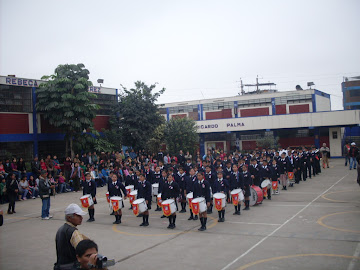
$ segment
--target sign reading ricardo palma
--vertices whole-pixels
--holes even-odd
[[[226,128],[229,128],[242,127],[246,125],[242,122],[225,122],[223,126],[224,126],[225,124]],[[211,129],[217,129],[219,128],[219,124],[207,124],[203,125],[199,125],[197,126],[198,130]]]

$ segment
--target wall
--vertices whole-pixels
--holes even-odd
[[[309,104],[301,104],[297,105],[289,105],[289,113],[292,114],[301,113],[305,113],[310,112],[310,111],[309,107],[310,108]]]
[[[276,115],[286,114],[287,112],[287,106],[286,104],[282,104],[280,105],[276,105]]]
[[[94,127],[96,130],[101,132],[103,130],[101,129],[105,129],[108,130],[110,127],[109,120],[109,116],[97,116],[93,119]]]
[[[319,111],[329,111],[331,110],[330,99],[326,97],[318,95],[315,95],[316,105],[316,110]]]
[[[224,109],[220,111],[210,112],[205,112],[205,119],[208,120],[217,119],[221,119],[232,118],[233,117],[232,113],[232,109]]]
[[[262,108],[258,108],[244,109],[240,109],[240,117],[245,117],[260,116],[264,116],[269,115],[270,108],[268,107],[264,107]]]

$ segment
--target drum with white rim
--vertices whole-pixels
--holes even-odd
[[[244,195],[242,189],[235,189],[230,192],[232,198],[232,202],[234,206],[237,206],[240,202],[244,200]]]
[[[82,196],[80,199],[82,206],[82,207],[87,208],[93,205],[94,205],[94,203],[91,195],[89,194]]]
[[[134,192],[134,185],[128,185],[130,186],[125,186],[125,188],[127,192],[128,196],[133,190]]]
[[[106,192],[106,198],[108,203],[110,203],[110,199],[109,192]]]
[[[152,194],[153,196],[157,196],[158,195],[159,183],[155,183],[153,184],[152,185]]]
[[[199,197],[192,200],[192,210],[194,215],[199,215],[197,214],[202,213],[206,211],[207,209],[207,205],[204,197]]]
[[[189,209],[192,209],[192,204],[193,196],[193,192],[191,192],[187,194],[186,197],[188,201],[189,207]]]
[[[262,202],[263,200],[263,191],[258,186],[252,185],[250,188],[250,194],[251,192],[250,199],[250,203],[249,201],[250,206],[253,206],[258,204]]]
[[[114,196],[110,198],[110,203],[112,206],[112,208],[115,212],[123,208],[123,201],[122,197],[118,196]]]
[[[139,214],[143,213],[148,210],[148,208],[146,202],[144,198],[139,198],[141,199],[136,199],[132,204],[132,209],[135,216],[137,216]]]
[[[215,204],[215,208],[219,211],[221,211],[226,205],[226,195],[222,193],[215,193],[213,196]]]
[[[136,190],[132,190],[134,191],[130,192],[129,199],[131,206],[134,200],[135,201],[136,200],[138,191]]]
[[[271,188],[272,183],[271,182],[269,179],[264,179],[266,180],[263,180],[261,184],[261,188],[266,188],[264,187]]]
[[[177,208],[174,200],[172,199],[168,199],[162,202],[162,207],[163,213],[165,216],[169,216],[173,214],[177,211]]]

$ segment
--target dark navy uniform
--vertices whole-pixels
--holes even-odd
[[[216,193],[224,193],[226,195],[228,193],[229,189],[229,182],[225,179],[217,179],[214,184],[214,188],[213,192]]]
[[[130,174],[126,176],[125,181],[125,186],[134,185],[135,187],[137,182],[137,178],[136,174],[131,174],[130,176]]]
[[[254,185],[259,186],[260,186],[261,182],[260,184],[260,180],[259,165],[257,164],[253,165],[250,165],[249,168],[250,174],[254,176],[253,181]]]
[[[181,209],[180,213],[186,212],[186,199],[185,195],[186,181],[186,174],[184,171],[181,175],[179,171],[175,176],[175,180],[178,184],[180,189],[180,195],[181,205]]]
[[[137,195],[137,199],[144,198],[147,202],[148,200],[147,206],[149,210],[151,209],[152,191],[152,185],[146,180],[142,182],[140,181],[138,181],[137,186],[137,191],[138,189]]]
[[[109,181],[108,186],[108,190],[110,198],[111,197],[115,196],[119,196],[122,197],[122,195],[121,190],[126,198],[127,194],[127,192],[123,184],[122,184],[120,180],[118,180],[115,182]]]
[[[196,181],[194,184],[194,189],[193,194],[194,192],[193,198],[204,197],[206,201],[206,203],[210,203],[211,202],[210,189],[210,184],[207,180],[203,180],[201,181]]]
[[[180,191],[179,186],[175,181],[173,181],[170,183],[167,181],[163,184],[161,196],[163,202],[164,201],[168,199],[174,199],[176,204],[176,200],[179,196]]]
[[[92,196],[92,198],[96,197],[96,184],[94,180],[89,180],[91,181],[83,181],[83,195],[88,195],[88,194]],[[96,204],[96,201],[93,202]]]

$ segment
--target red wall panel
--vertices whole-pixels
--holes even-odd
[[[0,134],[28,134],[29,132],[29,121],[28,114],[0,114],[0,126],[1,124],[0,130]]]
[[[290,105],[289,108],[289,112],[290,114],[301,113],[305,113],[309,112],[309,104],[302,104],[300,105]]]
[[[218,119],[232,118],[232,109],[223,109],[222,111],[210,112],[206,112],[206,120],[217,119]]]
[[[111,117],[107,116],[97,116],[93,119],[94,127],[97,131],[102,131],[102,129],[108,130],[110,128],[109,119]]]
[[[179,114],[175,115],[172,115],[171,118],[183,118],[187,117],[187,114]]]
[[[276,105],[276,115],[286,114],[286,104],[281,104],[283,105]]]
[[[256,147],[256,141],[242,141],[242,150],[254,150]]]
[[[291,138],[280,138],[279,140],[279,144],[283,147],[285,148],[291,146],[300,146],[304,145],[305,146],[309,146],[314,145],[315,141],[315,138],[313,137],[293,137]],[[329,137],[327,136],[321,136],[320,139],[320,145],[321,147],[323,143],[326,143],[328,146],[329,144]]]
[[[261,116],[269,115],[269,108],[267,107],[263,108],[259,108],[249,109],[241,109],[240,112],[241,117]]]

